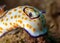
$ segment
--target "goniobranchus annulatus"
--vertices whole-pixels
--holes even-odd
[[[45,22],[44,15],[37,9],[31,6],[18,6],[18,7],[11,9],[5,14],[1,17],[0,18],[0,37],[4,35],[2,34],[6,34],[5,33],[17,28],[18,27],[22,27],[25,31],[26,29],[26,31],[30,36],[35,37],[36,37],[46,34],[47,30],[47,28],[45,26]],[[42,25],[42,30],[41,28]]]

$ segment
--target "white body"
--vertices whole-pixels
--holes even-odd
[[[15,8],[14,8],[10,10],[1,18],[0,19],[0,35],[1,37],[4,33],[17,28],[17,27],[21,27],[25,29],[31,36],[36,37],[40,35],[45,34],[46,30],[44,30],[46,29],[42,30],[41,25],[40,17],[36,18],[37,19],[32,19],[27,16],[23,11],[24,8],[27,7],[29,7],[25,9],[26,12],[29,16],[30,11],[32,14],[32,18],[35,17],[37,17],[39,14],[38,10],[36,14],[34,10],[35,9],[30,9],[29,6],[20,6]]]

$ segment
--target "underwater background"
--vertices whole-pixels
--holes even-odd
[[[33,38],[29,36],[26,32],[27,31],[25,31],[21,28],[19,28],[8,33],[4,36],[1,38],[0,39],[0,43],[60,43],[60,0],[0,0],[0,4],[5,4],[6,6],[5,10],[8,10],[18,6],[27,5],[28,5],[38,8],[39,10],[43,10],[47,12],[45,13],[46,17],[46,24],[47,24],[49,28],[47,34],[43,36],[37,38]],[[11,35],[11,33],[12,33],[12,34]]]

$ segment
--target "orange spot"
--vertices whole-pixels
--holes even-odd
[[[6,30],[9,32],[9,31],[8,27]]]
[[[24,19],[24,17],[21,18]]]
[[[13,16],[9,17],[12,19],[13,19]]]
[[[40,32],[41,31],[44,29],[40,28]]]
[[[14,23],[14,28],[17,28],[18,26],[18,24]]]
[[[32,27],[30,24],[29,28],[31,29]]]
[[[26,27],[29,27],[29,24],[26,24]]]
[[[31,9],[29,10],[33,12],[35,10]]]
[[[29,18],[26,17],[23,19],[27,20]]]
[[[23,11],[20,10],[17,12],[21,13]]]
[[[26,28],[27,26],[30,30],[32,27],[32,26],[28,24],[26,24]]]
[[[19,27],[15,25],[14,28],[15,28]]]
[[[14,8],[14,11],[16,11],[18,10]]]
[[[12,25],[12,23],[9,24]]]
[[[10,31],[14,29],[11,27],[8,29],[6,30]]]
[[[33,33],[34,32],[37,30],[35,28],[31,28],[33,29]]]
[[[3,23],[4,25],[4,22]]]
[[[15,15],[14,18],[17,18],[17,15]]]
[[[41,24],[38,23],[37,25],[39,26]]]
[[[2,26],[1,28],[0,26],[0,30],[3,30]]]
[[[39,26],[40,30],[41,32],[42,30],[42,29],[39,23],[37,25]]]
[[[14,23],[13,23],[14,25],[16,24]]]
[[[6,21],[8,21],[8,18],[6,18]]]
[[[36,20],[33,21],[36,22]]]
[[[20,18],[20,15],[18,15],[18,18]]]
[[[7,23],[3,23],[6,25],[7,27]]]
[[[9,12],[9,14],[12,14],[12,12]]]
[[[29,10],[29,8],[26,8],[26,10]]]
[[[1,34],[3,32],[1,31],[0,31]]]
[[[25,13],[22,14],[25,15]]]
[[[1,19],[1,21],[2,23],[4,19]]]
[[[33,20],[28,20],[31,21]]]
[[[18,8],[21,8],[21,6],[18,6]]]
[[[36,24],[40,27],[41,26],[40,23],[38,23]]]
[[[18,20],[19,23],[22,23],[22,20]]]

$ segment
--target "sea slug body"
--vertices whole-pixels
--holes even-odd
[[[16,27],[21,27],[29,33],[27,34],[29,34],[33,37],[37,37],[43,35],[47,32],[47,28],[43,27],[45,28],[40,28],[44,26],[41,26],[41,23],[42,25],[40,15],[43,15],[39,13],[41,12],[37,9],[33,7],[29,6],[18,6],[18,7],[11,9],[1,18],[0,19],[0,36],[1,36],[5,33],[12,30],[18,28]]]

